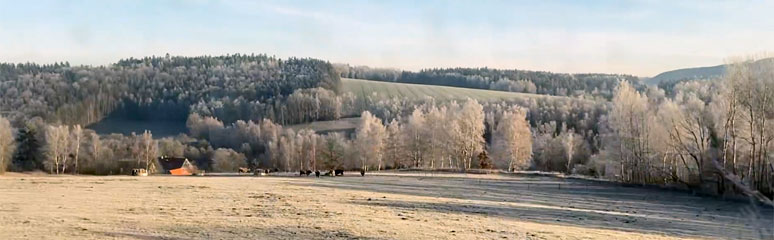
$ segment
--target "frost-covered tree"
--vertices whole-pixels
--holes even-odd
[[[230,149],[218,148],[214,153],[212,157],[213,161],[212,169],[217,172],[235,172],[241,167],[247,167],[246,157],[242,154]]]
[[[566,171],[567,173],[571,173],[572,169],[573,159],[575,152],[577,143],[577,135],[572,131],[567,131],[566,133],[565,131],[562,141],[562,145],[563,145],[567,161],[566,162]]]
[[[380,119],[374,116],[370,112],[366,111],[361,114],[361,119],[356,130],[356,136],[355,143],[358,147],[356,148],[360,151],[361,169],[367,171],[369,165],[376,165],[376,170],[381,170],[383,165],[382,159],[384,154],[385,142],[388,136],[385,128]]]
[[[70,135],[69,137],[71,140],[70,152],[73,154],[74,169],[73,171],[76,175],[79,171],[79,156],[82,143],[83,135],[83,128],[79,125],[74,125],[70,131]]]
[[[653,117],[649,112],[648,99],[637,91],[627,82],[621,81],[616,89],[612,102],[613,106],[609,116],[609,121],[610,127],[613,131],[614,138],[609,142],[611,150],[617,153],[621,161],[621,176],[625,182],[646,182],[650,176],[651,143],[649,138],[650,130],[653,126]]]
[[[69,153],[68,149],[69,137],[69,130],[67,126],[62,125],[60,126],[49,126],[45,131],[45,151],[46,161],[45,163],[51,173],[61,174],[65,172]]]
[[[387,137],[385,144],[384,154],[383,158],[387,163],[392,164],[392,168],[399,168],[406,167],[405,159],[407,155],[405,149],[405,144],[402,137],[402,131],[401,126],[396,119],[392,119],[386,127]]]
[[[447,112],[447,108],[444,106],[439,107],[431,106],[425,116],[425,120],[427,123],[425,129],[425,134],[423,134],[427,139],[428,150],[427,151],[427,158],[429,161],[429,167],[431,168],[442,167],[449,154],[448,142],[449,138],[447,128],[449,125],[450,119]]]
[[[720,95],[715,106],[723,106],[722,110],[718,109],[716,129],[722,133],[723,144],[721,148],[722,154],[722,160],[716,164],[745,183],[752,189],[774,196],[774,190],[771,184],[774,180],[772,173],[774,169],[774,129],[771,125],[774,120],[774,79],[774,62],[769,59],[756,59],[752,58],[734,62],[730,65],[722,82]]]
[[[453,120],[453,124],[449,130],[451,143],[450,145],[455,153],[459,163],[458,167],[462,169],[470,169],[473,161],[473,157],[478,153],[483,150],[484,142],[483,136],[484,132],[484,119],[483,106],[473,99],[468,99],[460,108],[456,109],[456,119]]]
[[[424,163],[426,152],[428,148],[428,139],[425,135],[427,126],[426,123],[425,114],[419,109],[415,109],[408,118],[406,124],[402,127],[403,137],[402,137],[404,144],[406,153],[411,166],[416,167],[421,167]]]
[[[139,148],[140,152],[139,151],[138,161],[142,161],[142,167],[146,169],[146,170],[150,170],[150,166],[154,163],[154,161],[158,154],[158,141],[154,140],[150,131],[146,130],[143,134],[137,137],[136,144]]]
[[[0,116],[0,174],[4,173],[11,161],[11,157],[15,147],[13,131],[11,127],[10,122],[6,119]]]
[[[526,120],[526,114],[524,109],[516,108],[504,113],[497,124],[496,130],[493,134],[492,151],[493,155],[498,166],[507,169],[508,171],[519,170],[523,170],[529,168],[532,164],[532,136],[530,127]]]

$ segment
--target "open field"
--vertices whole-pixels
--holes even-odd
[[[318,121],[308,123],[289,125],[286,127],[292,129],[295,131],[299,131],[303,129],[309,129],[319,132],[341,132],[352,131],[356,128],[360,121],[361,117],[351,117],[347,118],[342,118],[338,120]]]
[[[772,209],[753,208],[749,204],[699,197],[684,193],[649,189],[620,187],[615,185],[549,177],[524,177],[497,175],[480,175],[409,173],[370,174],[363,178],[349,172],[346,177],[182,177],[162,176],[140,177],[117,176],[105,177],[9,175],[0,177],[0,239],[316,239],[671,239],[680,238],[755,239],[760,238],[771,239]],[[767,219],[753,219],[756,214],[763,214]]]
[[[468,98],[472,98],[481,101],[493,101],[515,99],[554,98],[581,100],[572,98],[537,94],[522,93],[477,89],[443,86],[386,82],[346,78],[342,78],[343,88],[345,92],[351,92],[358,96],[370,95],[374,92],[378,93],[376,98],[381,99],[397,97],[407,97],[411,99],[421,99],[425,97],[430,96],[438,100],[464,100]]]

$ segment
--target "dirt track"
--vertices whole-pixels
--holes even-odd
[[[0,176],[0,239],[234,239],[324,239],[328,238],[387,239],[663,239],[679,238],[771,239],[774,226],[772,209],[757,208],[742,202],[732,202],[694,196],[685,193],[626,187],[547,177],[517,177],[492,175],[428,174],[373,174],[364,178],[347,173],[353,177],[323,178],[301,177],[123,177],[28,176],[24,175]]]

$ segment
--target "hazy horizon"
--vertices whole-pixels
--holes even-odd
[[[36,4],[1,0],[0,14],[0,62],[26,62],[49,63],[66,61],[78,65],[105,65],[123,58],[170,54],[178,56],[217,55],[237,53],[274,55],[280,57],[308,57],[324,59],[331,62],[411,70],[440,67],[483,67],[576,73],[619,73],[647,77],[673,69],[724,64],[726,58],[760,53],[774,48],[774,19],[765,18],[766,10],[774,7],[771,2],[633,1],[593,1],[581,3],[570,1],[542,2],[454,2],[432,1],[416,3],[403,1],[379,2],[340,1],[335,3],[307,1],[275,2],[223,1],[132,1],[118,2],[86,1],[50,2]]]

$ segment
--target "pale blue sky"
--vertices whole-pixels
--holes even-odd
[[[282,57],[296,56],[320,58],[335,62],[413,70],[432,67],[477,67],[512,68],[561,72],[595,72],[624,73],[647,76],[676,68],[720,64],[729,57],[759,54],[774,49],[774,3],[758,1],[204,1],[20,1],[0,0],[0,62],[40,62],[68,61],[74,64],[100,65],[114,62],[121,58],[155,55],[217,55],[231,53],[265,53]]]

